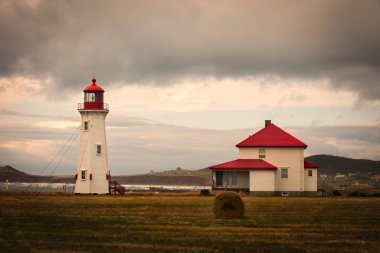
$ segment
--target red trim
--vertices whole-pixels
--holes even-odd
[[[313,168],[318,169],[319,167],[319,165],[306,161],[304,161],[304,166],[305,170],[307,168]]]
[[[214,170],[222,169],[225,170],[277,170],[277,167],[261,159],[238,159],[227,162],[209,167],[209,169]]]
[[[103,111],[104,107],[104,103],[102,102],[84,102],[84,109],[102,109]]]

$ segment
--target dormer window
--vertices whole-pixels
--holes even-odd
[[[266,158],[266,149],[264,148],[259,148],[259,158]]]

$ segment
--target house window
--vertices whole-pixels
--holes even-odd
[[[264,148],[259,148],[259,158],[266,158],[266,149]]]
[[[88,121],[84,121],[84,128],[83,126],[84,131],[88,131],[89,122]]]
[[[96,151],[97,155],[100,155],[102,151],[101,145],[96,145]]]
[[[281,168],[281,178],[288,178],[288,169],[286,168]]]
[[[86,180],[86,170],[82,170],[81,173],[81,180]]]
[[[312,170],[308,170],[308,176],[312,177],[311,176],[313,175]]]

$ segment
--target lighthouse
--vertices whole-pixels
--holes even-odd
[[[79,154],[75,179],[75,194],[109,194],[109,189],[110,171],[108,167],[108,160],[105,125],[105,119],[109,111],[108,104],[103,102],[104,96],[104,90],[96,84],[96,79],[92,78],[92,84],[83,89],[84,95],[84,102],[78,104],[78,110],[81,116],[80,143]]]

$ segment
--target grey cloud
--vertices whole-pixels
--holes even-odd
[[[359,99],[380,100],[380,32],[380,1],[370,0],[364,2],[352,1],[158,1],[36,1],[32,4],[27,1],[11,1],[0,2],[0,75],[5,76],[22,74],[37,77],[52,77],[59,87],[65,87],[65,91],[83,86],[94,72],[105,86],[116,82],[129,83],[133,82],[144,83],[152,82],[159,85],[168,84],[190,76],[243,77],[271,74],[286,78],[290,77],[305,78],[329,78],[335,88],[351,90],[359,94]]]
[[[291,128],[291,132],[300,139],[306,142],[309,146],[306,152],[307,155],[318,154],[328,154],[348,157],[358,159],[365,159],[380,160],[380,125],[368,126],[352,126],[342,125],[340,126],[311,126],[303,128],[295,127],[297,128]]]
[[[78,121],[78,119],[77,117],[73,117],[58,115],[49,115],[33,113],[25,112],[14,110],[7,109],[3,108],[0,108],[0,116],[4,116],[2,115],[9,117],[9,116],[14,117],[24,117],[37,118],[52,119],[65,120],[74,121]]]
[[[346,141],[355,141],[353,140],[359,141],[363,143],[370,144],[380,144],[380,125],[364,126],[336,125],[338,126],[311,126],[303,128],[295,127],[297,128],[291,128],[297,133],[301,135],[305,140],[305,138],[316,136],[320,138],[335,138],[339,140]]]
[[[2,122],[0,125],[0,143],[3,143],[7,141],[23,141],[40,140],[44,141],[57,140],[64,140],[69,138],[75,131],[77,127],[72,127],[60,129],[52,128],[48,128],[40,126],[35,126],[37,125],[31,123],[11,122]]]
[[[143,118],[135,117],[128,117],[121,115],[114,115],[113,117],[109,118],[109,120],[107,124],[107,126],[112,127],[129,127],[148,126],[153,126],[151,127],[158,126],[162,126],[163,124],[147,119]]]

